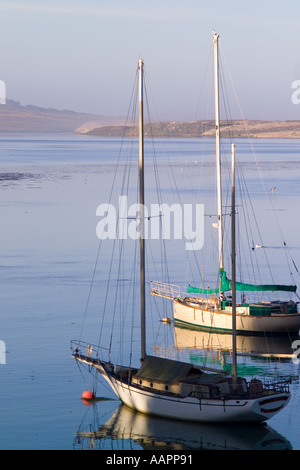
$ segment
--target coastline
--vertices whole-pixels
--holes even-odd
[[[229,122],[225,121],[221,122],[220,131],[221,137],[246,138],[253,138],[296,139],[300,138],[300,121],[267,121],[249,120],[245,121],[239,120]],[[168,121],[159,123],[145,124],[145,137],[176,138],[188,138],[213,137],[215,132],[214,121],[189,121],[185,122],[177,121]],[[83,134],[106,137],[136,137],[138,134],[137,126],[111,125],[107,126],[97,127],[86,132]]]

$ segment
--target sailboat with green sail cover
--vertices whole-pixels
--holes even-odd
[[[232,329],[232,301],[230,297],[227,300],[225,293],[231,290],[231,281],[228,279],[224,270],[220,270],[220,288],[214,289],[206,289],[196,288],[189,285],[188,289],[188,293],[195,294],[202,294],[202,297],[190,296],[183,298],[180,296],[174,297],[173,302],[175,322],[187,326],[205,328],[212,330],[222,330],[226,331]],[[300,328],[300,317],[296,302],[291,300],[287,301],[273,300],[248,303],[244,301],[237,305],[236,322],[237,320],[237,332],[289,334],[298,332]],[[237,291],[247,292],[270,291],[277,291],[296,292],[296,286],[276,285],[258,285],[241,283],[237,282]],[[203,297],[206,295],[214,295],[218,293],[218,296],[208,297]]]
[[[180,287],[159,282],[152,282],[151,294],[171,298],[173,302],[174,320],[176,324],[189,327],[221,331],[232,330],[232,301],[231,297],[232,287],[232,282],[228,277],[226,272],[223,252],[224,236],[223,231],[224,209],[222,201],[222,177],[221,173],[222,165],[220,135],[219,82],[219,55],[218,34],[213,35],[214,54],[215,113],[216,171],[217,203],[217,223],[212,225],[218,230],[218,255],[219,275],[215,281],[215,287],[206,287],[205,282],[201,281],[203,287],[195,287],[189,284],[187,290],[187,296],[182,296]],[[236,333],[265,333],[288,334],[298,332],[300,328],[300,316],[296,300],[279,300],[279,292],[295,294],[297,289],[296,285],[268,284],[245,283],[236,281],[236,291],[241,292],[241,301],[237,304],[236,317]],[[250,297],[250,293],[268,292],[278,293],[275,300],[245,301]]]

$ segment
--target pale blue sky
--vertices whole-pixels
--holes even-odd
[[[238,0],[216,0],[212,1],[192,0],[15,0],[0,1],[0,34],[2,46],[0,73],[0,79],[6,81],[7,97],[15,99],[25,104],[110,115],[126,115],[138,59],[143,57],[160,119],[191,120],[196,117],[197,104],[211,46],[212,29],[216,30],[220,36],[220,46],[225,55],[237,92],[244,117],[251,119],[300,119],[300,106],[292,103],[292,82],[300,79],[300,8],[298,0],[253,0],[249,2]],[[241,118],[237,108],[233,107],[232,112],[233,118]]]

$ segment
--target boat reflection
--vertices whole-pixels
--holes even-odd
[[[295,337],[285,336],[265,336],[237,335],[236,341],[237,345],[237,352],[238,356],[258,358],[278,359],[290,362],[294,352],[292,347],[292,343],[295,339],[299,339],[299,336]],[[227,351],[232,354],[232,335],[225,333],[216,333],[179,327],[174,326],[174,345],[176,349],[201,349],[209,351]]]
[[[238,335],[236,339],[237,343],[237,366],[239,374],[250,376],[254,374],[264,376],[278,374],[278,368],[281,363],[288,364],[293,368],[292,359],[294,352],[292,345],[295,338],[284,336],[264,336]],[[174,326],[174,348],[176,352],[188,356],[188,360],[192,362],[213,366],[217,366],[230,372],[232,360],[232,339],[230,334],[212,333],[205,331],[188,329]],[[282,370],[283,375],[293,376],[294,372],[290,370]]]
[[[298,371],[292,360],[295,352],[292,346],[293,341],[300,337],[280,336],[264,336],[238,335],[236,339],[237,343],[237,370],[240,375],[249,377],[258,376],[277,376],[288,377],[294,380],[298,379]],[[230,334],[211,332],[175,326],[171,325],[166,325],[172,338],[172,345],[166,346],[162,346],[160,342],[153,346],[153,354],[160,356],[182,360],[200,365],[226,370],[231,374],[232,360],[232,339]]]
[[[95,422],[86,424],[86,431],[81,429],[76,436],[76,444],[81,449],[102,449],[117,450],[126,447],[125,441],[132,450],[132,444],[137,445],[134,450],[172,450],[176,451],[195,450],[293,450],[290,442],[267,425],[216,425],[191,423],[169,420],[145,415],[134,411],[121,404],[114,412],[110,419],[99,427]],[[94,407],[102,406],[98,404],[93,405],[94,417],[98,410]]]

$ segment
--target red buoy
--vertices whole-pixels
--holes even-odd
[[[94,397],[94,395],[92,391],[88,390],[87,390],[83,392],[82,395],[82,399],[88,400],[92,400]]]

